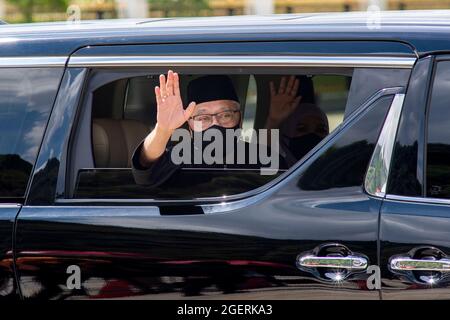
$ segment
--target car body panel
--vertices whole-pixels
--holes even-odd
[[[368,290],[366,283],[368,274],[361,272],[331,281],[308,270],[300,270],[297,265],[298,255],[307,253],[326,244],[344,246],[353,252],[365,254],[370,264],[377,263],[378,218],[381,201],[364,193],[361,186],[311,191],[298,181],[305,168],[319,158],[321,153],[317,151],[277,184],[264,192],[241,200],[239,205],[227,201],[218,205],[202,203],[204,214],[187,214],[183,212],[186,204],[177,208],[177,203],[171,203],[179,214],[163,215],[159,203],[100,202],[93,204],[67,200],[57,202],[60,179],[66,172],[66,154],[80,97],[69,94],[77,92],[81,95],[87,72],[85,68],[67,68],[39,157],[28,199],[18,218],[16,242],[16,263],[21,291],[24,298],[62,299],[67,298],[121,298],[138,296],[150,299],[166,298],[177,299],[189,297],[218,298],[280,299],[287,297],[294,299],[379,299],[379,292]],[[364,146],[375,142],[364,141],[364,135],[352,135],[344,139],[346,132],[358,124],[366,129],[380,127],[389,103],[382,109],[373,108],[370,101],[346,120],[346,124],[328,137],[323,147],[336,143],[336,150],[347,150],[353,139],[363,139],[359,144]],[[67,288],[68,268],[73,265],[80,267],[83,288],[72,290]],[[396,89],[380,94],[380,99],[386,95],[391,100]],[[375,122],[369,112],[380,114]]]
[[[17,290],[17,285],[14,266],[13,243],[14,222],[16,217],[20,210],[21,206],[20,204],[0,204],[0,300],[15,300],[19,299],[19,290]]]
[[[381,212],[380,241],[381,248],[382,294],[383,299],[390,300],[406,299],[413,300],[429,299],[433,300],[442,299],[450,299],[450,282],[448,278],[429,283],[423,281],[420,277],[432,275],[432,273],[426,271],[394,272],[389,269],[389,262],[392,257],[398,255],[411,256],[411,258],[422,258],[411,253],[416,249],[425,248],[434,248],[446,255],[450,255],[450,238],[448,234],[450,220],[449,205],[443,204],[437,204],[423,203],[406,199],[402,200],[389,199],[384,201]]]
[[[445,259],[450,254],[449,219],[449,202],[445,199],[426,198],[425,181],[427,122],[427,110],[432,89],[432,82],[436,61],[446,57],[438,56],[425,56],[418,61],[412,74],[396,138],[388,187],[386,198],[383,202],[380,218],[380,265],[382,277],[382,299],[409,299],[413,300],[426,299],[450,299],[450,282],[448,272],[403,270],[397,270],[391,265],[394,258],[422,260],[436,260]]]
[[[360,12],[333,14],[306,14],[278,15],[258,17],[230,17],[123,20],[101,21],[63,22],[15,25],[2,25],[0,29],[2,48],[0,55],[4,57],[19,56],[67,56],[82,47],[96,45],[105,45],[159,43],[178,43],[195,42],[199,43],[237,41],[306,41],[317,40],[330,41],[339,40],[360,41],[369,40],[403,42],[420,56],[430,52],[445,51],[450,47],[449,39],[450,27],[448,23],[450,15],[449,11],[440,11],[430,11],[384,12],[375,17],[372,12]]]

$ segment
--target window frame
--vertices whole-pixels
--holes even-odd
[[[50,141],[66,141],[58,148],[62,148],[58,158],[61,162],[55,177],[55,183],[51,188],[55,190],[42,198],[34,196],[36,187],[34,182],[37,172],[33,169],[31,186],[26,195],[26,205],[53,205],[72,206],[96,204],[127,205],[134,202],[144,206],[159,204],[192,204],[198,206],[213,204],[215,209],[204,209],[205,212],[225,209],[224,204],[228,209],[237,207],[241,203],[246,203],[255,201],[280,186],[282,181],[288,180],[299,168],[325,144],[336,137],[349,124],[362,113],[375,99],[383,95],[384,88],[375,93],[370,97],[337,128],[312,150],[309,155],[298,162],[287,171],[267,184],[245,193],[221,197],[190,200],[148,200],[150,201],[132,199],[128,201],[124,199],[65,199],[65,186],[68,167],[67,158],[69,147],[72,143],[72,135],[75,127],[73,119],[63,125],[68,129],[63,138],[55,138],[54,131],[50,136],[46,130],[43,141],[44,145]],[[411,69],[416,61],[416,56],[401,57],[393,55],[380,55],[365,54],[361,55],[326,55],[297,55],[266,56],[262,55],[238,56],[234,55],[226,56],[214,56],[212,63],[207,56],[196,56],[197,60],[191,62],[190,66],[202,65],[207,67],[217,63],[223,67],[225,62],[234,67],[241,58],[240,66],[286,67],[309,67],[342,69],[343,68],[378,68]],[[116,68],[139,66],[149,66],[151,61],[161,67],[161,61],[154,62],[155,56],[138,56],[139,64],[129,56],[117,56],[117,65],[109,56],[104,60],[98,56],[71,57],[66,66],[65,74],[70,74],[72,69],[76,79],[71,80],[70,76],[66,75],[65,83],[58,92],[56,99],[57,103],[54,109],[61,109],[69,113],[69,107],[62,104],[69,89],[76,89],[76,94],[70,93],[70,104],[77,103],[71,107],[74,119],[78,118],[88,72],[94,66],[99,68],[110,67]],[[48,150],[40,151],[38,157],[40,165],[48,164]],[[42,57],[35,57],[34,61],[38,66],[42,64]],[[56,120],[53,114],[59,110],[53,110],[50,119],[54,125]],[[175,59],[182,59],[186,56],[169,56]],[[169,60],[170,64],[165,67],[172,67],[174,62]]]
[[[426,108],[424,118],[425,116],[424,123],[425,123],[423,135],[423,141],[424,145],[423,150],[423,166],[422,170],[424,179],[423,184],[422,196],[426,199],[435,199],[436,203],[443,204],[443,203],[450,204],[450,198],[432,197],[428,196],[428,187],[427,183],[428,173],[427,171],[428,167],[428,144],[429,122],[429,117],[431,109],[433,92],[437,74],[438,67],[440,62],[450,62],[450,56],[446,55],[438,56],[434,59],[432,71],[430,79],[428,96]]]
[[[167,67],[182,66],[206,66],[211,67],[218,66],[223,67],[227,65],[233,67],[241,66],[246,67],[278,67],[285,66],[303,68],[301,67],[332,68],[340,69],[345,68],[394,68],[411,69],[416,59],[412,58],[389,57],[385,56],[376,57],[370,56],[253,56],[226,56],[218,57],[192,56],[186,57],[182,56],[164,57],[165,61],[155,56],[141,57],[100,57],[74,57],[69,60],[68,68],[88,68],[145,67],[156,66],[161,67],[166,63]],[[135,203],[147,205],[164,204],[197,204],[223,203],[224,201],[241,200],[254,196],[261,195],[272,189],[282,181],[288,178],[319,149],[335,137],[376,99],[384,95],[382,91],[371,97],[354,112],[319,144],[306,156],[285,172],[265,185],[247,192],[225,197],[214,197],[185,200],[132,199],[84,199],[56,198],[55,203],[63,205],[72,204],[90,204],[101,203],[126,204]],[[67,171],[63,181],[66,183]],[[78,108],[82,107],[81,102]]]

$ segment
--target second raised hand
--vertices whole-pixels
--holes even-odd
[[[194,111],[196,103],[191,101],[186,110],[184,110],[180,92],[179,79],[179,75],[171,70],[168,70],[167,79],[162,73],[159,77],[160,86],[155,86],[155,93],[157,105],[157,124],[161,130],[162,129],[171,132],[180,127],[190,118]]]
[[[290,76],[286,83],[286,77],[282,77],[278,90],[276,90],[275,86],[272,80],[270,83],[270,97],[269,122],[273,123],[277,127],[293,112],[298,105],[302,97],[297,95],[300,83],[298,79],[294,76]]]

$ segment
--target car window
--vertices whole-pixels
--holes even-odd
[[[35,162],[48,118],[56,93],[62,70],[54,68],[41,69],[35,68],[2,68],[0,72],[0,199],[17,198],[23,198],[32,169]]]
[[[155,128],[157,121],[157,102],[154,88],[159,85],[159,74],[150,72],[146,75],[132,76],[115,80],[101,85],[92,92],[92,99],[85,101],[84,109],[89,110],[87,118],[90,124],[91,165],[88,160],[81,164],[74,163],[71,197],[81,199],[193,199],[233,195],[253,190],[271,181],[290,168],[342,122],[351,81],[351,71],[346,70],[343,74],[315,73],[267,74],[245,73],[240,69],[240,73],[180,73],[179,78],[180,93],[185,108],[189,103],[190,88],[201,80],[205,86],[218,77],[228,79],[240,105],[236,112],[238,121],[233,128],[243,127],[238,139],[244,142],[244,153],[248,155],[252,150],[252,144],[256,145],[256,157],[260,156],[260,150],[268,146],[267,155],[272,155],[271,150],[278,150],[277,160],[270,156],[270,161],[278,162],[276,170],[266,170],[271,164],[262,165],[258,157],[255,163],[240,164],[232,163],[208,163],[181,165],[173,168],[165,164],[173,162],[172,151],[182,143],[180,139],[168,142],[166,152],[158,159],[156,168],[144,173],[143,180],[138,176],[148,168],[136,168],[134,155],[142,153],[142,141]],[[274,126],[268,123],[273,105],[280,103],[276,113],[281,112],[298,98],[297,103],[283,120]],[[291,97],[280,98],[281,87],[294,87],[298,80],[298,85]],[[276,141],[262,141],[260,132],[272,133],[277,132]],[[179,128],[186,130],[195,140],[196,134],[188,121]],[[209,92],[201,95],[207,98],[213,93]],[[146,178],[151,175],[151,182]]]
[[[369,111],[357,122],[344,133],[335,143],[330,145],[307,169],[299,180],[298,185],[300,189],[309,191],[314,190],[327,190],[335,188],[360,187],[363,183],[364,177],[378,137],[384,122],[385,117],[394,97],[390,95],[379,99],[371,106]]]
[[[450,61],[443,61],[438,63],[434,78],[428,113],[426,156],[426,195],[429,197],[444,198],[450,198],[450,102]]]

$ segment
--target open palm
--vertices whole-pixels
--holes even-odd
[[[301,99],[297,94],[299,86],[299,80],[292,76],[291,76],[286,84],[286,77],[282,77],[279,88],[277,91],[273,82],[270,82],[270,102],[269,117],[276,123],[280,123],[284,120],[294,111]]]
[[[160,75],[159,80],[160,82],[160,86],[155,87],[155,92],[157,103],[157,122],[160,127],[170,131],[172,131],[182,126],[189,118],[195,110],[195,102],[191,102],[186,110],[184,110],[180,92],[179,81],[179,76],[170,69],[167,76],[167,82],[165,75]]]

